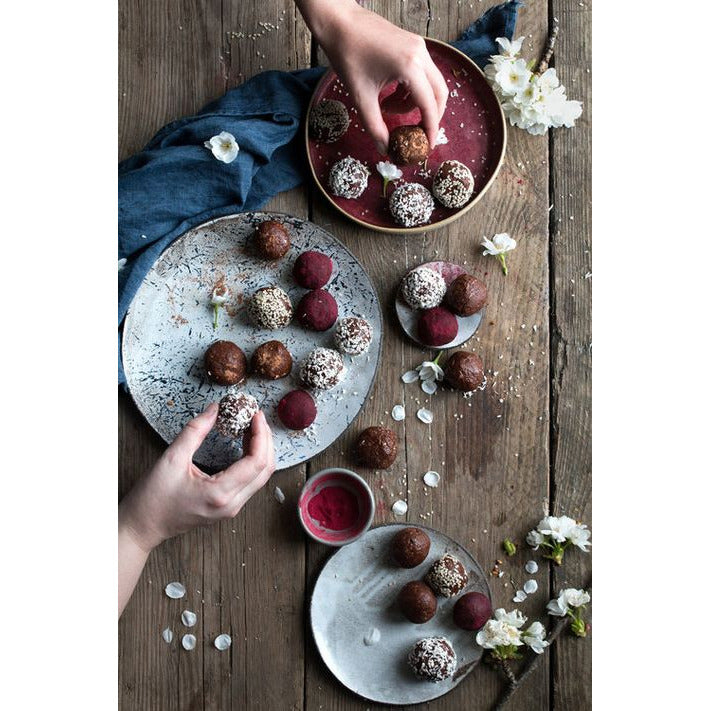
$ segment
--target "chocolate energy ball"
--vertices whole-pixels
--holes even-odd
[[[428,585],[420,581],[413,581],[408,583],[403,587],[398,596],[398,604],[399,608],[405,617],[410,621],[416,624],[421,624],[427,622],[435,615],[437,608],[437,601],[436,597]]]
[[[307,392],[303,390],[295,390],[286,394],[280,401],[277,407],[277,413],[282,423],[288,428],[294,430],[302,430],[310,426],[315,420],[317,413],[317,408],[313,397]]]
[[[428,222],[434,208],[434,200],[429,190],[419,183],[405,183],[392,192],[389,202],[389,209],[395,221],[402,226],[411,227],[422,225]]]
[[[481,386],[484,381],[485,377],[483,364],[480,358],[474,353],[465,351],[457,351],[448,358],[443,368],[445,380],[452,388],[466,392],[470,392]]]
[[[328,282],[332,275],[333,265],[332,260],[326,255],[316,251],[308,251],[301,254],[296,260],[293,269],[293,275],[296,282],[301,286],[308,289],[318,289],[324,286]]]
[[[362,431],[355,444],[355,454],[358,461],[369,468],[376,469],[387,469],[394,463],[398,450],[398,438],[396,433],[387,427],[373,426]]]
[[[474,187],[474,179],[469,168],[461,162],[454,160],[446,160],[440,166],[433,180],[432,187],[433,194],[442,205],[448,208],[461,208],[468,202],[472,195]]]
[[[456,557],[451,554],[446,554],[435,562],[430,570],[427,574],[425,579],[434,592],[445,597],[451,597],[456,595],[463,590],[468,582],[468,575],[463,565]]]
[[[423,531],[415,527],[407,527],[397,532],[392,539],[390,549],[391,556],[395,563],[401,567],[410,569],[419,565],[426,559],[430,549],[430,537]]]
[[[251,298],[248,307],[248,312],[254,324],[262,328],[273,330],[277,330],[289,324],[293,316],[293,308],[289,297],[281,288],[274,286],[260,288]]]
[[[446,303],[456,315],[464,317],[470,316],[482,309],[487,302],[487,288],[485,284],[475,277],[465,273],[463,273],[453,280],[447,291],[446,298]]]
[[[409,272],[404,278],[401,285],[401,294],[405,302],[413,309],[426,309],[436,307],[442,302],[447,289],[446,284],[441,274],[426,266],[420,266]]]
[[[247,362],[244,352],[233,342],[221,340],[213,343],[205,353],[204,362],[208,378],[215,383],[222,385],[235,385],[243,382],[246,378]]]
[[[334,324],[338,317],[338,307],[337,303],[331,294],[322,289],[317,289],[309,292],[303,296],[298,305],[296,311],[297,318],[304,327],[316,331],[324,331],[329,329]]]
[[[472,631],[480,629],[490,619],[492,612],[492,606],[488,597],[482,593],[476,592],[470,592],[461,596],[454,605],[453,612],[453,618],[456,625],[462,629]]]
[[[271,340],[259,346],[252,355],[251,362],[252,371],[261,377],[272,380],[280,379],[287,376],[291,371],[293,362],[291,355],[285,346],[279,341],[275,340]]]
[[[291,244],[291,240],[289,232],[285,225],[280,222],[273,220],[268,220],[259,224],[256,228],[254,239],[256,249],[260,256],[266,259],[274,260],[282,257],[289,251]]]
[[[452,341],[456,336],[458,332],[458,325],[456,317],[449,311],[439,306],[423,311],[418,320],[418,336],[421,341],[427,345],[434,346],[442,346]]]
[[[309,119],[309,129],[312,136],[317,140],[332,143],[336,141],[346,133],[350,123],[349,113],[345,105],[337,100],[325,99],[320,101],[312,108]]]
[[[390,134],[389,145],[388,151],[394,163],[398,165],[406,165],[420,163],[426,159],[430,152],[430,146],[426,133],[420,126],[400,126],[393,129]]]
[[[345,367],[341,356],[336,350],[320,347],[311,351],[301,366],[300,371],[300,378],[305,385],[318,389],[326,390],[334,387],[341,381],[345,374]]]
[[[359,197],[366,189],[370,172],[366,165],[351,156],[347,156],[334,164],[330,170],[328,182],[331,192],[337,196],[349,199],[354,199]]]
[[[252,419],[259,409],[259,405],[254,397],[245,393],[227,394],[220,402],[215,427],[220,434],[235,439],[245,432],[251,423]]]
[[[410,668],[418,678],[432,682],[439,682],[452,676],[456,668],[456,656],[452,644],[445,637],[430,637],[419,640],[410,651],[407,660]]]
[[[373,329],[367,320],[359,317],[349,317],[339,320],[334,333],[334,338],[337,348],[343,353],[351,355],[358,355],[364,353],[369,349],[373,335]]]

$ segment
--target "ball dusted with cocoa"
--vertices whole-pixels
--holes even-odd
[[[446,554],[437,560],[427,574],[425,579],[434,592],[445,597],[451,597],[456,595],[464,589],[468,582],[468,575],[464,567],[457,557],[451,554]]]
[[[453,280],[448,289],[446,295],[446,303],[456,315],[463,317],[467,317],[472,315],[479,311],[485,306],[487,299],[487,287],[482,281],[471,275],[464,273]]]
[[[268,220],[257,225],[254,237],[254,244],[257,252],[262,258],[272,260],[280,259],[289,251],[291,244],[290,234],[287,228],[283,223],[273,220]]]
[[[237,345],[229,341],[221,340],[213,343],[206,352],[204,358],[205,369],[208,377],[212,382],[222,385],[236,385],[241,383],[245,380],[247,371],[247,360],[245,354]]]
[[[426,133],[421,127],[412,125],[395,127],[390,133],[388,152],[394,163],[398,165],[407,165],[420,163],[426,159],[430,152],[430,145]]]
[[[422,530],[415,527],[407,527],[397,532],[393,537],[390,548],[390,553],[393,560],[399,567],[410,569],[416,567],[425,561],[429,553],[431,542],[429,536]]]
[[[256,349],[252,355],[251,362],[252,371],[259,376],[271,380],[281,379],[289,375],[292,369],[293,362],[292,357],[287,348],[280,341],[272,340],[262,344]]]
[[[481,386],[485,379],[484,368],[481,360],[475,353],[464,351],[457,351],[448,358],[443,369],[445,382],[453,388],[460,391],[469,392],[475,390]]]
[[[394,463],[398,452],[398,437],[394,431],[386,427],[374,426],[362,431],[355,444],[355,455],[357,460],[365,466],[374,469],[387,469]]]
[[[339,100],[325,99],[318,102],[312,109],[309,118],[309,130],[312,137],[319,141],[330,143],[335,142],[345,134],[350,124],[350,117],[346,106]]]
[[[398,596],[398,604],[399,608],[405,617],[411,622],[418,624],[422,624],[430,620],[435,615],[437,608],[437,599],[430,587],[426,584],[420,581],[413,581],[408,583],[403,587]]]

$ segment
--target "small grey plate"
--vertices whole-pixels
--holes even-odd
[[[216,340],[231,340],[241,347],[249,360],[257,345],[274,339],[282,341],[294,358],[291,376],[273,381],[250,376],[239,389],[256,397],[272,428],[278,471],[306,461],[332,444],[354,420],[366,400],[377,369],[382,339],[382,316],[376,292],[363,266],[340,241],[313,223],[284,214],[255,212],[221,217],[189,230],[169,247],[155,263],[135,295],[125,321],[122,353],[127,383],[137,407],[160,436],[169,444],[194,415],[204,410],[209,403],[220,399],[230,390],[207,380],[202,360],[207,347]],[[249,321],[246,311],[247,299],[260,287],[275,284],[287,291],[294,307],[307,291],[296,284],[292,276],[293,261],[306,250],[318,250],[330,256],[334,266],[332,278],[324,288],[333,295],[339,305],[339,316],[363,316],[373,326],[373,338],[369,351],[359,356],[343,356],[347,374],[342,382],[330,391],[312,391],[318,410],[316,422],[304,431],[289,431],[277,420],[276,405],[287,392],[300,386],[298,372],[301,362],[315,346],[333,347],[333,329],[323,332],[306,331],[295,320],[284,329],[273,331],[256,328]],[[288,254],[279,261],[266,261],[253,254],[249,244],[256,224],[270,218],[288,224],[293,244]],[[213,430],[193,458],[199,466],[221,470],[242,456],[241,441],[226,439]],[[217,329],[213,329],[213,315],[210,300],[214,287],[222,281],[230,290],[230,299],[220,311]]]
[[[485,307],[471,316],[465,317],[456,316],[458,324],[458,334],[450,343],[437,347],[428,345],[419,340],[417,327],[420,311],[412,308],[403,300],[398,286],[398,291],[395,306],[398,320],[405,333],[418,344],[427,348],[434,348],[441,350],[457,347],[471,338],[477,330],[485,313]],[[458,264],[441,261],[435,261],[420,265],[431,269],[441,274],[447,286],[458,276],[467,272],[464,268]]]
[[[452,610],[458,596],[450,599],[438,597],[438,610],[431,620],[421,625],[412,624],[398,611],[396,599],[401,588],[408,582],[422,579],[436,559],[449,552],[459,558],[470,576],[465,592],[480,592],[492,598],[484,571],[467,550],[444,534],[424,526],[416,526],[427,532],[431,540],[430,552],[425,562],[413,569],[398,568],[389,559],[389,547],[392,536],[399,530],[413,524],[391,524],[374,528],[354,542],[339,549],[325,564],[315,584],[311,604],[311,625],[316,644],[327,667],[343,685],[363,698],[385,704],[404,705],[425,702],[442,696],[458,685],[480,660],[483,651],[475,642],[475,633],[455,627],[452,617]],[[417,679],[407,666],[407,653],[420,638],[443,635],[451,642],[457,657],[457,668],[452,678],[436,683]],[[372,646],[363,641],[374,627],[380,631],[380,641]]]

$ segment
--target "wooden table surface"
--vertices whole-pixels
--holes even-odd
[[[329,549],[307,541],[297,522],[294,503],[307,476],[329,465],[354,467],[369,480],[379,504],[375,524],[396,520],[389,505],[404,493],[409,505],[407,520],[438,528],[469,547],[486,571],[502,558],[507,575],[490,578],[495,606],[513,607],[510,573],[520,586],[526,559],[540,560],[539,591],[519,606],[527,616],[545,621],[544,605],[561,586],[583,586],[590,573],[591,556],[572,550],[560,568],[550,567],[523,545],[511,560],[502,555],[501,542],[507,536],[519,542],[547,511],[590,521],[591,477],[591,278],[591,187],[590,0],[528,0],[520,10],[516,36],[525,35],[524,55],[538,57],[554,15],[561,27],[553,63],[572,97],[583,101],[584,111],[575,128],[535,137],[511,127],[504,166],[491,189],[466,217],[438,231],[405,237],[368,232],[340,218],[309,184],[278,196],[266,207],[309,219],[331,231],[354,252],[369,271],[378,290],[385,317],[384,348],[372,396],[352,427],[328,450],[308,464],[277,474],[235,519],[170,540],[153,553],[119,625],[119,708],[129,710],[196,709],[363,709],[372,707],[340,686],[321,662],[309,631],[306,599]],[[121,0],[119,11],[119,115],[121,159],[140,149],[162,124],[189,113],[264,69],[303,69],[321,58],[292,0]],[[415,385],[404,386],[399,376],[421,362],[427,354],[403,337],[392,314],[391,293],[407,267],[442,257],[465,265],[489,287],[489,306],[480,333],[466,345],[480,355],[489,371],[487,390],[468,400],[452,392],[439,392],[430,400],[435,422],[428,428],[413,417],[415,399],[428,400]],[[591,642],[564,636],[549,650],[507,708],[522,710],[590,708]],[[495,0],[374,0],[365,5],[408,30],[446,41],[455,38]],[[119,470],[120,496],[159,457],[164,447],[123,392],[119,399]],[[378,474],[354,466],[347,452],[360,429],[382,422],[397,430],[402,446],[393,470]],[[482,665],[451,693],[427,706],[434,709],[489,709],[504,686],[499,675]],[[481,256],[480,239],[505,230],[519,241],[505,278],[494,258]],[[167,626],[181,634],[180,610],[196,611],[198,645],[191,653],[162,641],[160,631]],[[189,591],[182,602],[171,601],[162,593],[165,584],[179,579]],[[439,489],[425,491],[420,477],[431,468],[443,475]],[[232,634],[231,651],[218,653],[211,642],[221,632]],[[394,423],[387,413],[403,401],[411,413],[404,422]],[[276,484],[286,493],[287,503],[280,506],[272,493]]]

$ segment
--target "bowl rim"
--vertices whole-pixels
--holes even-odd
[[[353,542],[365,534],[371,528],[375,512],[375,500],[373,492],[371,488],[365,480],[358,474],[352,470],[337,466],[333,466],[320,470],[308,478],[303,486],[297,502],[297,511],[299,520],[303,529],[310,538],[317,542],[330,547],[339,548]],[[354,479],[364,486],[370,506],[368,518],[361,531],[345,540],[337,542],[324,540],[320,538],[310,530],[305,523],[302,511],[302,504],[306,491],[306,487],[327,475],[327,474],[338,473],[345,475],[348,478]]]

